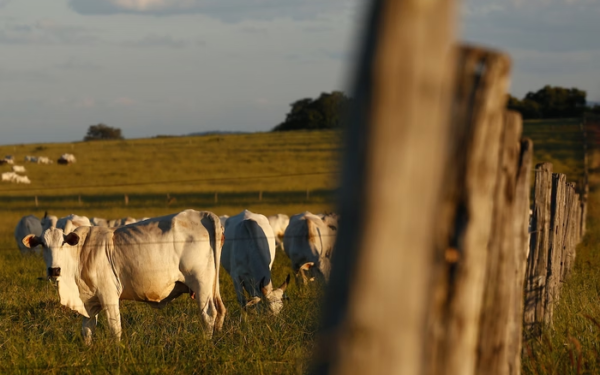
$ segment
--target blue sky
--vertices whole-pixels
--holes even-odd
[[[353,51],[364,13],[364,0],[0,0],[0,144],[71,141],[82,139],[89,125],[101,122],[121,128],[126,138],[150,137],[159,134],[182,134],[214,130],[243,131],[267,131],[283,120],[291,102],[301,98],[318,96],[321,92],[346,89],[347,78],[352,66]],[[460,39],[500,49],[511,54],[514,64],[511,92],[520,97],[547,84],[587,89],[589,100],[600,100],[600,83],[594,74],[600,70],[600,23],[594,21],[600,14],[600,0],[470,0],[462,3],[459,13]]]

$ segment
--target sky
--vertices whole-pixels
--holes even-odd
[[[90,125],[101,123],[120,128],[127,139],[210,131],[268,131],[285,119],[290,103],[306,97],[316,98],[323,92],[347,89],[365,11],[365,0],[0,0],[0,144],[77,141],[82,139]],[[460,40],[509,52],[513,60],[511,94],[520,97],[547,84],[585,89],[589,100],[600,100],[600,81],[595,74],[600,71],[600,0],[468,0],[462,2],[457,14]]]

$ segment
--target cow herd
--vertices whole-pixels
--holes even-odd
[[[11,165],[11,171],[2,173],[0,175],[1,181],[22,184],[30,184],[31,182],[28,176],[22,174],[26,173],[25,167],[20,165],[14,165],[14,157],[11,155],[7,155],[2,159],[0,159],[0,165]],[[51,159],[45,156],[39,156],[39,157],[27,155],[24,159],[27,162],[39,164],[52,164],[53,162]],[[60,156],[57,160],[57,164],[70,164],[76,162],[76,159],[74,155],[66,153]]]
[[[286,289],[290,281],[290,274],[278,288],[270,276],[277,248],[281,247],[290,259],[298,284],[303,285],[315,280],[328,282],[339,217],[334,213],[316,214],[305,212],[290,217],[280,214],[268,217],[245,210],[234,216],[217,216],[212,212],[189,209],[175,214],[138,220],[131,218],[108,220],[94,217],[90,218],[73,214],[62,218],[46,215],[41,220],[31,214],[21,218],[15,229],[15,239],[22,253],[42,254],[46,267],[47,277],[56,283],[61,304],[83,315],[82,334],[85,343],[91,343],[99,311],[106,310],[110,331],[119,340],[121,335],[120,300],[142,301],[159,308],[180,295],[187,294],[198,303],[202,327],[206,337],[221,329],[227,311],[220,294],[219,273],[221,264],[232,279],[238,302],[245,309],[255,305],[261,310],[263,305],[270,314],[278,314],[282,309]]]

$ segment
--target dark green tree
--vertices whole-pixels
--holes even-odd
[[[350,100],[343,92],[337,91],[331,93],[323,93],[316,99],[307,98],[298,100],[291,104],[291,109],[287,115],[285,121],[275,127],[272,131],[281,131],[307,129],[309,130],[341,128],[344,114]]]
[[[121,129],[108,126],[102,123],[97,124],[89,126],[86,136],[82,139],[85,141],[102,140],[113,140],[124,139],[121,133]]]

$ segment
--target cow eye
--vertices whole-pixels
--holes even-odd
[[[337,231],[337,227],[332,225],[328,225],[331,230],[336,231]]]

